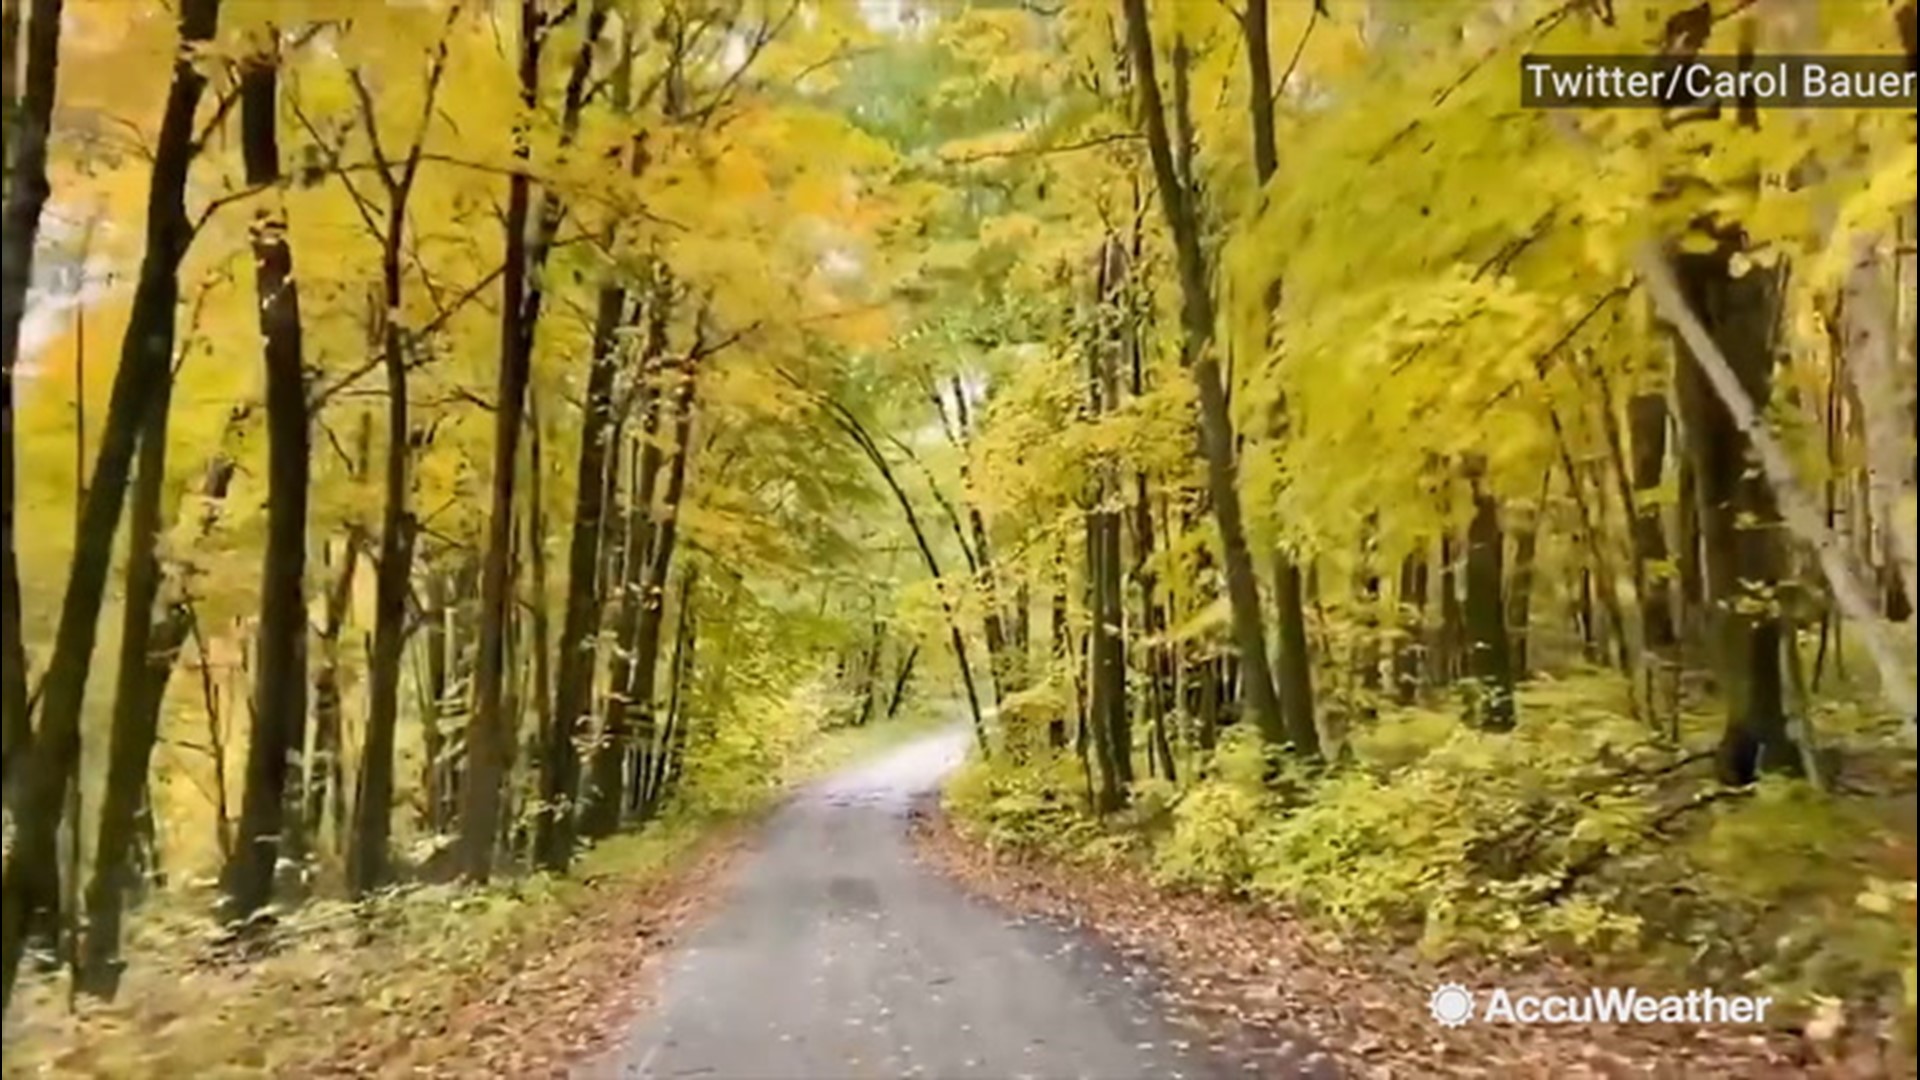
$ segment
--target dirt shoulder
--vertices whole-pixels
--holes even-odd
[[[1235,900],[1169,892],[1151,885],[1142,871],[1125,865],[1092,869],[994,852],[958,833],[944,814],[930,803],[920,814],[915,834],[921,857],[969,889],[1014,911],[1056,918],[1091,930],[1125,953],[1158,967],[1173,1007],[1222,1037],[1270,1049],[1302,1036],[1327,1048],[1349,1076],[1374,1077],[1859,1077],[1912,1075],[1912,1064],[1858,1055],[1843,1062],[1817,1059],[1795,1033],[1726,1026],[1575,1024],[1549,1026],[1473,1023],[1449,1030],[1430,1018],[1429,996],[1443,982],[1541,992],[1581,992],[1607,983],[1593,973],[1556,965],[1432,964],[1407,951],[1345,946],[1314,936],[1295,921]]]
[[[709,898],[718,894],[750,828],[741,825],[702,842],[675,870],[641,883],[615,878],[587,883],[568,913],[525,943],[507,963],[467,982],[453,1006],[422,1024],[385,1025],[347,1042],[329,1059],[309,1061],[300,1074],[315,1077],[567,1077],[573,1068],[616,1045],[649,999],[658,960],[699,920]]]

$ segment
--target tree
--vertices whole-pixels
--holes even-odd
[[[228,917],[246,921],[272,899],[275,871],[284,853],[299,857],[302,800],[296,780],[301,774],[307,727],[306,658],[307,615],[304,587],[310,450],[307,381],[304,366],[299,298],[284,208],[271,198],[255,214],[252,241],[260,332],[264,350],[269,460],[268,538],[264,558],[253,715],[238,840],[222,880]],[[245,61],[240,78],[242,145],[247,183],[264,190],[281,183],[278,132],[280,55],[277,43]]]
[[[16,99],[19,11],[16,0],[8,0],[6,11],[4,101],[6,137],[0,152],[5,164],[4,240],[0,240],[0,601],[0,752],[0,771],[12,789],[13,767],[30,740],[28,669],[15,529],[17,473],[14,414],[15,376],[42,212],[50,193],[47,165],[57,84],[62,0],[34,0],[29,11],[23,90]]]
[[[1182,297],[1183,359],[1197,387],[1208,490],[1220,534],[1223,568],[1248,708],[1261,732],[1272,744],[1291,742],[1297,751],[1310,757],[1318,754],[1318,733],[1287,729],[1280,707],[1267,654],[1256,579],[1242,519],[1233,431],[1219,367],[1210,350],[1215,318],[1214,302],[1201,240],[1197,201],[1177,173],[1166,113],[1156,74],[1156,60],[1145,0],[1126,0],[1124,6],[1131,63],[1161,206],[1174,241]]]
[[[170,382],[179,264],[192,235],[184,204],[188,170],[195,153],[194,117],[207,80],[191,58],[191,49],[212,39],[219,15],[219,0],[183,0],[179,13],[180,58],[176,62],[153,157],[144,252],[109,408],[81,512],[78,541],[44,684],[41,719],[16,806],[17,835],[0,889],[0,978],[10,998],[23,952],[29,915],[47,903],[54,883],[39,869],[52,864],[58,828],[78,750],[80,718],[110,558],[144,412]]]

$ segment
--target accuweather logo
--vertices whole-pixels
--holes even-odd
[[[1649,995],[1632,988],[1595,988],[1583,994],[1515,994],[1501,987],[1485,992],[1483,1001],[1461,984],[1445,983],[1430,994],[1429,1009],[1435,1022],[1453,1029],[1478,1018],[1481,1022],[1524,1024],[1615,1023],[1764,1024],[1772,999],[1766,996],[1726,995],[1710,990],[1692,990],[1683,994]]]

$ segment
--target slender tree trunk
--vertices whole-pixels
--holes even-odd
[[[541,804],[534,818],[531,853],[537,865],[546,865],[541,859],[542,826],[560,811],[543,800],[548,777],[559,764],[550,759],[555,752],[571,759],[574,750],[570,743],[555,748],[549,738],[557,728],[554,707],[550,594],[546,554],[547,526],[545,483],[545,436],[537,392],[530,386],[528,398],[528,496],[526,544],[530,569],[530,595],[527,604],[530,663],[532,671],[532,695],[538,729],[529,737],[529,757],[537,771],[536,782]],[[596,486],[596,479],[585,486]]]
[[[108,774],[101,807],[94,873],[86,893],[87,933],[75,984],[81,992],[109,1000],[116,992],[120,977],[119,946],[121,915],[131,876],[130,857],[136,816],[157,731],[158,709],[147,709],[147,699],[163,689],[172,657],[163,658],[168,667],[157,670],[155,610],[161,583],[159,552],[163,514],[170,395],[165,389],[151,401],[140,439],[139,463],[131,502],[120,652],[109,748]]]
[[[490,875],[501,814],[501,798],[512,738],[503,700],[509,609],[516,471],[533,343],[532,298],[537,295],[537,283],[530,281],[529,232],[532,195],[529,175],[519,170],[509,178],[505,230],[506,267],[502,277],[500,346],[501,351],[494,407],[495,422],[489,519],[482,565],[479,651],[474,679],[475,703],[467,728],[468,765],[462,810],[459,864],[465,878],[483,883]],[[531,114],[538,106],[539,60],[544,24],[538,0],[520,0],[518,85],[522,109]],[[515,132],[515,158],[523,164],[531,157],[525,121]]]
[[[316,833],[324,822],[331,818],[334,848],[344,850],[346,823],[340,641],[350,607],[359,558],[360,534],[351,529],[342,546],[342,561],[326,592],[318,638],[320,658],[313,679],[314,748],[304,810],[309,834]]]
[[[1681,453],[1678,460],[1676,494],[1676,542],[1675,565],[1680,606],[1679,629],[1685,640],[1696,643],[1705,637],[1705,576],[1701,555],[1702,540],[1697,475],[1689,455]]]
[[[1483,459],[1469,460],[1466,470],[1473,487],[1474,514],[1469,528],[1466,573],[1465,619],[1470,653],[1468,668],[1474,680],[1475,720],[1486,730],[1505,731],[1514,724],[1513,673],[1501,591],[1503,584],[1503,538],[1495,498],[1486,490]]]
[[[1246,671],[1246,702],[1264,738],[1275,744],[1291,742],[1297,751],[1311,758],[1319,753],[1317,731],[1302,724],[1289,728],[1282,714],[1267,654],[1256,579],[1243,522],[1237,484],[1234,436],[1221,374],[1211,348],[1215,311],[1193,192],[1178,177],[1156,72],[1156,64],[1145,0],[1124,0],[1130,55],[1161,205],[1174,241],[1182,290],[1183,360],[1197,386],[1208,486],[1219,530],[1235,641]]]
[[[1462,669],[1460,653],[1466,638],[1458,584],[1459,549],[1452,532],[1442,534],[1440,543],[1439,602],[1441,619],[1438,629],[1438,647],[1433,650],[1433,681],[1440,686],[1450,685],[1460,676]]]
[[[145,249],[91,481],[81,509],[81,525],[53,649],[45,677],[41,724],[17,786],[16,833],[0,889],[0,995],[9,1000],[25,945],[28,918],[51,901],[58,886],[36,869],[53,863],[61,815],[78,750],[87,676],[96,643],[98,617],[143,414],[171,378],[179,264],[192,234],[183,204],[188,170],[193,155],[194,118],[207,81],[195,65],[195,48],[211,39],[217,24],[218,0],[182,0],[179,17],[181,49],[165,104],[150,177]]]
[[[912,502],[876,443],[852,413],[831,399],[823,399],[832,419],[857,445],[879,473],[899,506],[913,536],[922,559],[939,593],[948,626],[949,643],[955,657],[973,726],[977,746],[984,758],[990,754],[985,718],[957,610],[938,561]]]
[[[896,717],[905,699],[921,647],[916,644],[910,648],[900,665],[894,680],[885,715],[888,720]]]
[[[1310,647],[1306,630],[1300,569],[1289,552],[1278,547],[1273,555],[1275,617],[1278,641],[1275,674],[1278,701],[1289,736],[1310,753],[1317,752],[1318,745]],[[1267,0],[1246,0],[1241,24],[1248,60],[1250,117],[1252,128],[1256,184],[1265,187],[1278,170],[1274,112],[1276,89],[1273,85]],[[1264,298],[1269,314],[1278,308],[1283,284],[1275,279]],[[1285,433],[1284,403],[1277,406],[1276,435]],[[1299,742],[1303,733],[1316,733],[1310,743]]]
[[[642,802],[649,816],[663,803],[684,757],[689,721],[685,714],[684,698],[693,660],[696,630],[692,605],[698,580],[698,565],[688,566],[682,577],[680,592],[675,608],[676,613],[672,655],[669,664],[668,700],[660,751],[648,780]]]
[[[1668,653],[1679,642],[1668,580],[1657,568],[1668,563],[1668,553],[1660,506],[1655,496],[1662,482],[1665,470],[1668,410],[1664,394],[1641,394],[1628,401],[1628,419],[1633,497],[1633,532],[1636,554],[1645,568],[1645,593],[1641,598],[1648,648]]]
[[[96,829],[93,872],[85,893],[86,929],[77,982],[79,991],[110,1000],[116,992],[123,967],[119,959],[120,929],[125,905],[138,894],[140,845],[152,832],[149,773],[165,691],[183,647],[195,635],[195,615],[183,581],[161,582],[157,557],[162,515],[166,409],[163,404],[148,419],[149,429],[142,434],[139,467],[131,507],[122,636],[103,797]],[[208,505],[197,525],[202,539],[214,529],[235,470],[233,460],[222,452],[208,464],[201,492]],[[222,739],[209,739],[211,753],[220,753]],[[216,784],[223,784],[222,764],[215,762]],[[154,602],[164,598],[164,613],[153,612]],[[218,851],[228,853],[223,827]]]
[[[1099,814],[1113,812],[1125,805],[1133,778],[1132,738],[1127,699],[1119,509],[1115,505],[1119,497],[1115,462],[1105,460],[1095,463],[1091,504],[1086,515],[1087,598],[1089,615],[1089,728],[1100,773],[1095,809]],[[1088,350],[1087,415],[1093,423],[1119,406],[1118,355],[1127,348],[1130,331],[1125,300],[1128,273],[1127,254],[1119,242],[1109,236],[1099,251],[1095,297],[1101,333]]]
[[[347,878],[350,894],[360,898],[385,884],[388,877],[394,749],[406,633],[405,622],[417,524],[410,508],[409,460],[411,441],[407,375],[409,334],[404,322],[402,256],[410,198],[448,55],[447,38],[443,33],[430,66],[419,126],[403,162],[378,161],[388,200],[381,259],[382,308],[377,319],[386,396],[382,521],[375,578],[374,626],[368,664],[369,703],[366,736],[356,786],[348,848]],[[440,818],[445,770],[437,722],[445,693],[445,648],[430,649],[430,663],[440,664],[423,721],[428,730],[425,775],[429,825],[438,832],[446,823]],[[370,142],[377,146],[376,119],[370,99],[363,99],[363,118]]]
[[[643,794],[644,778],[650,774],[654,756],[659,752],[654,702],[667,587],[678,534],[678,521],[685,492],[686,474],[691,454],[697,378],[696,361],[690,357],[681,367],[672,405],[674,416],[673,445],[659,520],[653,531],[652,551],[641,596],[633,689],[625,703],[630,715],[627,725],[634,733],[637,763],[630,787],[636,799]]]
[[[986,525],[975,498],[967,452],[971,434],[971,413],[963,380],[957,374],[951,381],[957,430],[954,441],[960,456],[960,475],[971,537],[971,547],[961,545],[972,552],[982,586],[984,636],[989,654],[989,667],[997,701],[1002,701],[1020,689],[1001,603],[1001,596]]]
[[[14,380],[42,210],[50,194],[47,161],[56,91],[62,0],[32,0],[27,32],[24,92],[16,96],[19,17],[19,0],[7,0],[5,11],[4,142],[0,149],[6,168],[4,228],[0,233],[0,713],[0,779],[9,793],[15,791],[14,766],[30,740],[28,665],[23,629],[22,598],[15,537],[16,483]]]
[[[1552,475],[1549,471],[1543,481],[1540,496],[1530,518],[1516,531],[1513,566],[1505,602],[1506,612],[1505,618],[1511,642],[1511,655],[1514,677],[1519,680],[1526,680],[1532,674],[1531,641],[1530,633],[1532,601],[1539,534]]]
[[[1068,617],[1068,605],[1063,561],[1057,561],[1055,589],[1050,606],[1050,620],[1052,660],[1056,673],[1070,663],[1072,651]],[[1069,724],[1064,712],[1056,711],[1047,720],[1047,746],[1056,753],[1067,748]],[[1078,686],[1077,677],[1072,680]]]
[[[1426,650],[1426,631],[1425,618],[1429,577],[1428,554],[1424,546],[1404,556],[1401,565],[1397,590],[1400,616],[1400,632],[1395,659],[1396,701],[1402,705],[1410,705],[1418,698],[1422,679],[1423,657]]]
[[[271,198],[254,219],[252,230],[259,323],[265,354],[269,492],[267,538],[263,569],[253,718],[239,826],[239,840],[222,876],[226,918],[245,921],[272,898],[275,870],[283,855],[301,856],[299,790],[306,736],[306,612],[304,586],[307,506],[310,480],[309,422],[299,303],[284,208]],[[277,128],[278,52],[248,59],[241,77],[242,147],[248,184],[270,188],[280,180]]]
[[[619,363],[618,333],[625,307],[625,291],[608,285],[599,292],[583,414],[574,512],[568,551],[567,588],[562,623],[552,728],[545,744],[541,794],[546,809],[536,823],[535,859],[544,870],[564,872],[570,860],[573,841],[573,805],[578,783],[579,761],[574,743],[591,707],[604,583],[595,577],[601,558],[609,440],[613,427],[613,390]]]
[[[642,423],[640,446],[632,472],[633,491],[627,506],[624,566],[620,575],[620,604],[615,620],[616,649],[600,733],[590,761],[587,787],[583,794],[579,828],[583,836],[595,839],[610,835],[618,825],[624,798],[624,763],[630,745],[626,703],[634,689],[637,673],[638,637],[643,609],[643,593],[653,536],[653,504],[662,455],[657,434],[666,409],[665,397],[657,383],[667,347],[673,297],[672,284],[662,269],[655,268],[659,276],[651,288],[639,392]]]

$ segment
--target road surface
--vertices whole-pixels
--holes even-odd
[[[965,729],[930,736],[806,790],[775,815],[736,873],[716,913],[666,960],[657,1002],[615,1054],[582,1071],[586,1077],[849,1079],[862,1078],[1149,1078],[1159,1080],[1245,1076],[1214,1057],[1199,1036],[1164,1020],[1143,975],[1082,933],[1006,915],[971,898],[914,859],[907,833],[909,810],[963,755],[971,737]]]

